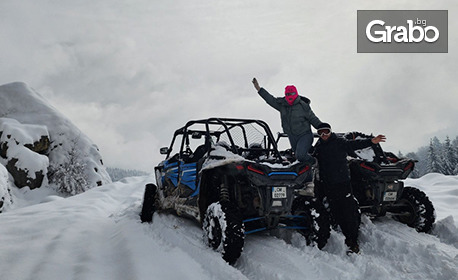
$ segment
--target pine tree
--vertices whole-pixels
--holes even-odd
[[[431,138],[428,153],[427,164],[427,168],[426,172],[429,173],[441,173],[441,170],[440,165],[438,161],[437,150],[439,146],[437,145],[437,141],[432,142],[434,141]],[[436,136],[434,140],[437,140]]]
[[[447,175],[455,175],[455,171],[457,164],[457,153],[455,147],[452,145],[450,140],[448,136],[447,135],[444,145],[443,154],[443,158],[444,174]]]
[[[452,145],[456,148],[458,149],[458,137],[457,135],[453,141],[452,140]]]
[[[458,136],[455,136],[457,137],[453,140],[452,145],[454,151],[455,157],[455,164],[454,169],[452,174],[454,175],[458,175]]]
[[[429,146],[424,146],[419,148],[416,154],[418,162],[417,161],[416,168],[420,177],[428,173],[427,171],[428,167],[428,154]]]
[[[407,154],[407,158],[415,158],[411,155],[416,155],[416,160],[418,160],[415,169],[415,174],[411,174],[411,178],[416,176],[420,177],[430,172],[436,172],[445,174],[458,175],[458,135],[452,142],[448,136],[447,137],[444,144],[440,143],[439,139],[435,137],[430,140],[429,146],[421,146],[416,153],[411,153]]]
[[[432,144],[436,150],[441,148],[442,145],[439,139],[436,136],[434,137],[430,140],[430,144]]]

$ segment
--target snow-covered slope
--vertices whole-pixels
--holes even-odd
[[[1,159],[1,163],[5,165],[12,157],[20,158],[16,166],[31,171],[32,175],[36,171],[43,170],[45,175],[51,168],[58,169],[71,159],[82,166],[88,188],[112,182],[103,164],[101,155],[96,145],[68,119],[39,94],[23,83],[17,82],[0,86],[0,128],[2,132],[2,143],[9,139],[7,157]],[[24,147],[24,144],[32,144],[43,136],[49,137],[50,145],[46,152],[47,156],[35,153]],[[46,187],[47,179],[44,184]]]
[[[46,202],[6,212],[0,216],[0,279],[44,279],[48,280],[79,279],[117,279],[122,280],[146,279],[353,279],[458,279],[458,234],[455,223],[458,219],[458,177],[449,177],[437,174],[430,174],[422,179],[408,180],[407,184],[420,186],[437,206],[438,223],[432,235],[420,233],[388,218],[372,221],[364,217],[360,237],[362,254],[349,256],[345,254],[342,234],[333,231],[326,247],[321,251],[316,248],[307,246],[299,234],[279,232],[272,235],[263,234],[247,236],[244,251],[235,265],[231,266],[224,262],[217,253],[206,247],[202,239],[202,231],[194,222],[167,214],[155,214],[153,224],[141,224],[138,216],[145,183],[153,181],[153,177],[132,177],[65,199],[47,195],[39,190],[30,192],[28,196]]]

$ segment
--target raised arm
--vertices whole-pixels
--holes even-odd
[[[263,88],[260,87],[258,82],[256,78],[252,78],[254,79],[252,81],[255,88],[258,92],[258,93],[266,102],[268,104],[272,107],[277,110],[280,110],[280,105],[275,97],[273,96]]]
[[[378,144],[381,142],[385,142],[386,138],[384,135],[379,135],[371,139],[363,139],[351,140],[347,140],[342,138],[345,142],[348,150],[346,151],[348,152],[352,151],[366,148],[371,146],[371,144]]]

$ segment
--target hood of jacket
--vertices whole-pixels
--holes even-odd
[[[311,100],[306,97],[302,96],[299,96],[302,101],[308,104],[311,104]]]

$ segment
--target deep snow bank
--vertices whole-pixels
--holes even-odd
[[[429,173],[418,179],[411,179],[409,178],[404,181],[405,186],[413,186],[425,192],[433,204],[437,215],[436,221],[441,220],[449,216],[453,217],[456,226],[458,223],[458,176],[448,176],[436,173]]]

